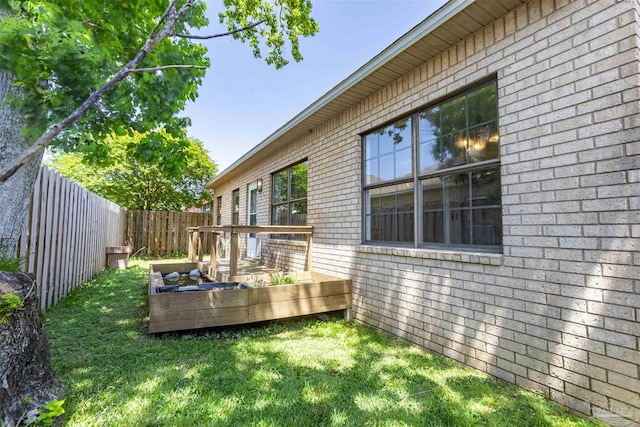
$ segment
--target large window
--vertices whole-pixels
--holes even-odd
[[[271,225],[307,225],[307,180],[308,176],[307,169],[308,165],[307,161],[303,161],[273,174],[272,177],[272,206]],[[276,236],[279,238],[286,238],[286,235]]]
[[[238,225],[239,223],[239,215],[240,191],[240,189],[233,190],[232,195],[232,225]]]
[[[222,196],[218,196],[216,200],[216,225],[222,225]]]
[[[364,222],[366,242],[394,243],[398,242],[415,246],[441,246],[499,251],[502,245],[501,194],[496,82],[492,81],[473,88],[461,94],[436,104],[363,136],[363,184],[365,204]]]

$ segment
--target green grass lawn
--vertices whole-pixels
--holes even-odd
[[[600,424],[573,414],[546,399],[495,379],[442,356],[431,353],[375,330],[336,319],[322,321],[314,319],[150,336],[146,333],[148,263],[137,261],[126,271],[108,270],[74,292],[46,314],[44,322],[51,344],[54,370],[67,387],[65,408],[69,426],[469,426],[594,426]]]

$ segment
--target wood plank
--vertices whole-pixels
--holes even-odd
[[[313,241],[313,237],[310,233],[306,239],[307,243],[306,252],[306,259],[305,270],[310,271],[314,270],[313,269],[313,246],[312,248]]]
[[[168,213],[167,224],[167,254],[171,254],[176,252],[174,248],[174,231],[173,233],[174,227],[174,212],[170,212]]]
[[[237,273],[237,265],[238,259],[239,243],[238,238],[239,236],[237,232],[233,232],[235,233],[231,233],[231,243],[229,261],[229,275],[234,277]]]
[[[69,202],[67,214],[68,218],[68,231],[69,239],[65,269],[66,282],[65,287],[65,295],[68,295],[73,288],[73,271],[75,260],[75,242],[77,236],[75,232],[77,225],[76,207],[77,199],[77,187],[74,183],[70,183],[69,188]]]
[[[249,233],[261,233],[284,234],[313,234],[313,226],[285,226],[263,225],[256,225],[252,226],[242,225],[231,225],[215,226],[204,226],[198,227],[200,232]]]
[[[204,310],[195,310],[176,313],[168,313],[167,316],[157,316],[150,318],[149,329],[149,333],[154,333],[170,331],[194,329],[200,328],[231,325],[248,323],[248,309],[245,305],[244,307],[212,308]]]
[[[61,179],[61,186],[60,201],[61,205],[59,219],[60,220],[59,227],[60,242],[57,257],[59,263],[58,270],[58,275],[56,280],[58,284],[57,297],[57,301],[65,297],[66,276],[65,275],[67,259],[66,253],[68,244],[68,236],[67,232],[68,222],[68,206],[69,202],[68,197],[68,186],[70,182],[66,179]]]
[[[211,269],[215,269],[217,265],[217,243],[218,237],[217,233],[213,233],[212,235],[211,246],[210,258],[210,262],[209,264]]]
[[[325,296],[329,296],[341,294],[351,294],[351,280],[339,280],[325,281],[316,283],[300,285],[299,298],[311,298]]]
[[[294,301],[288,301],[260,304],[249,306],[248,315],[248,321],[253,322],[286,318],[344,309],[351,307],[351,294],[341,294],[329,296],[313,298],[301,299]]]
[[[44,311],[46,308],[46,284],[43,279],[44,277],[44,258],[46,242],[46,220],[47,210],[48,192],[47,194],[49,175],[49,169],[43,166],[41,185],[42,197],[42,201],[39,212],[39,220],[38,243],[37,250],[36,273],[36,279],[38,286],[40,302],[40,309]]]
[[[215,308],[247,306],[250,289],[242,289],[238,290],[232,290],[180,292],[161,294],[152,294],[149,299],[150,313],[154,315],[169,312],[180,313],[188,311]]]
[[[31,211],[31,218],[28,251],[25,255],[28,255],[27,272],[35,274],[36,270],[36,252],[39,224],[39,215],[41,200],[41,186],[43,171],[42,167],[37,176],[34,188]]]
[[[58,300],[57,296],[55,295],[59,286],[57,274],[59,263],[57,255],[58,254],[59,238],[58,226],[61,207],[60,206],[60,195],[61,177],[58,173],[54,173],[53,178],[53,200],[51,210],[51,220],[52,222],[50,231],[51,235],[49,266],[49,285],[47,300],[48,307],[52,307]]]
[[[278,286],[272,286],[250,289],[248,301],[249,305],[254,305],[296,300],[300,297],[300,289],[302,285],[282,285]]]
[[[172,263],[154,264],[150,267],[152,267],[154,272],[160,272],[161,274],[165,274],[173,272],[185,273],[189,272],[198,266],[196,262],[183,262],[181,263]]]
[[[204,260],[204,255],[203,244],[202,233],[198,233],[197,236],[197,247],[198,261],[201,262]]]

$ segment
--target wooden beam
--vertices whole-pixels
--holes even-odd
[[[312,242],[313,238],[312,234],[308,234],[306,238],[307,242],[306,264],[306,266],[305,270],[309,271],[313,271],[312,260]]]
[[[192,245],[193,232],[190,230],[188,230],[188,261],[191,262],[193,261],[193,243]]]
[[[218,233],[222,232],[229,233],[262,233],[285,234],[313,234],[313,226],[285,226],[263,225],[255,225],[251,226],[245,225],[225,225],[223,226],[203,226],[197,227],[200,232],[209,232]]]
[[[212,237],[211,255],[210,262],[210,268],[214,270],[216,269],[217,253],[217,248],[218,234],[214,233]]]
[[[229,262],[229,276],[233,276],[237,275],[238,250],[239,248],[239,234],[236,232],[231,233],[230,251]]]
[[[197,234],[197,245],[198,257],[198,261],[202,262],[203,261],[204,253],[203,247],[202,234],[198,232],[196,232]]]

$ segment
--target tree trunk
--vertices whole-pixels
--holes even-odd
[[[11,314],[4,322],[0,323],[0,425],[12,426],[17,425],[28,410],[40,410],[47,402],[60,399],[64,392],[63,386],[54,376],[51,366],[49,345],[39,317],[39,306],[36,289],[32,279],[22,273],[15,273],[0,272],[0,296],[9,293],[19,296],[25,306]]]
[[[26,166],[22,168],[11,178],[6,182],[0,185],[0,255],[15,257],[17,253],[18,241],[26,220],[34,185],[42,158],[41,153]],[[13,76],[5,70],[0,70],[0,165],[5,165],[11,160],[15,158],[31,144],[22,134],[26,121],[23,114],[13,109],[8,105],[7,96],[15,96],[19,93],[17,88],[13,85]],[[0,22],[8,16],[9,12],[0,6]]]

